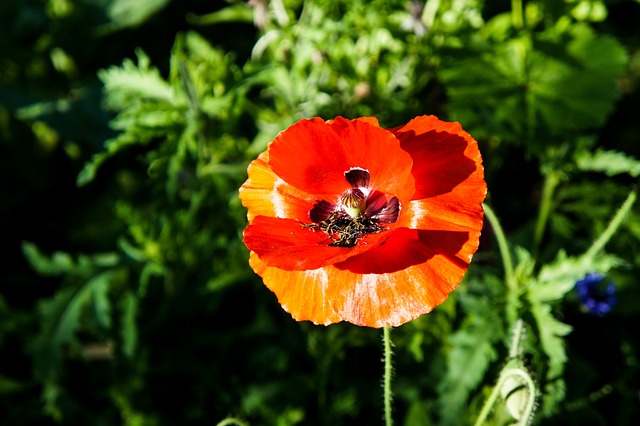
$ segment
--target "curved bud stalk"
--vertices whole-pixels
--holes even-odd
[[[509,353],[509,360],[501,371],[498,380],[485,404],[474,425],[479,426],[487,423],[488,417],[500,396],[507,412],[516,420],[516,425],[525,426],[532,423],[536,406],[537,386],[522,361],[521,345],[524,335],[524,328],[523,321],[519,319],[514,326],[513,337]]]

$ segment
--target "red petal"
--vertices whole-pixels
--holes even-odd
[[[284,270],[300,270],[315,269],[338,262],[342,261],[370,249],[383,241],[388,235],[389,231],[366,235],[356,246],[347,248],[343,247],[329,246],[332,241],[323,231],[303,227],[300,222],[290,219],[284,219],[262,216],[257,216],[244,232],[244,243],[249,249],[257,254],[260,259],[268,265],[277,267]]]
[[[377,274],[397,272],[406,268],[424,263],[436,255],[446,256],[453,263],[457,263],[462,268],[467,269],[469,260],[456,257],[470,237],[468,232],[456,231],[419,230],[404,228],[399,228],[390,233],[384,244],[379,245],[357,256],[352,257],[342,262],[335,264],[336,268],[362,274],[368,274],[373,273]]]
[[[415,185],[411,172],[412,158],[401,148],[397,139],[389,132],[376,126],[365,120],[348,120],[339,117],[328,123],[318,119],[300,121],[279,134],[269,147],[269,164],[275,173],[286,182],[303,191],[319,194],[341,194],[350,187],[344,173],[354,168],[361,168],[367,170],[371,177],[370,185],[380,191],[397,196],[401,201],[410,198],[413,194]]]
[[[476,141],[456,123],[444,122],[433,116],[421,116],[413,119],[406,125],[391,130],[401,142],[401,146],[413,157],[412,173],[416,182],[416,191],[412,199],[427,198],[449,193],[455,190],[455,198],[459,198],[460,204],[469,205],[479,205],[484,199],[486,195],[486,186],[480,153]]]
[[[483,216],[481,204],[486,194],[481,158],[476,142],[456,123],[443,122],[434,117],[418,117],[406,125],[390,130],[394,137],[380,128],[374,119],[366,118],[350,121],[339,117],[332,121],[304,120],[282,132],[269,147],[269,154],[263,154],[249,167],[249,179],[240,191],[243,204],[248,207],[251,224],[245,231],[245,242],[251,252],[250,265],[276,295],[284,308],[297,320],[310,320],[321,325],[342,321],[370,327],[398,326],[432,310],[459,284],[478,245]],[[323,232],[302,228],[297,220],[274,218],[278,216],[307,221],[309,212],[318,199],[333,203],[350,185],[343,173],[354,168],[361,168],[370,172],[372,188],[398,198],[401,209],[398,220],[389,226],[389,231],[366,235],[354,248],[328,247],[329,240]],[[370,196],[371,207],[379,204]]]

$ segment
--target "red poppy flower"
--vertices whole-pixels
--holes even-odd
[[[244,232],[244,242],[251,252],[250,265],[276,295],[283,308],[299,321],[306,320],[325,325],[341,321],[369,327],[398,326],[432,310],[458,286],[478,246],[483,219],[482,205],[486,192],[481,156],[476,141],[456,123],[443,122],[433,116],[420,116],[401,127],[382,129],[375,118],[321,120],[302,120],[280,133],[248,168],[248,178],[240,190],[240,197],[248,212],[249,225]]]

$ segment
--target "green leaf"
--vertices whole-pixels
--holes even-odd
[[[143,23],[166,6],[171,0],[108,0],[105,6],[110,22],[100,28],[100,32],[103,33],[114,31],[124,28],[138,26]]]
[[[115,253],[100,253],[89,256],[85,255],[79,255],[75,260],[69,253],[63,252],[55,252],[50,256],[45,255],[39,250],[35,244],[28,242],[23,242],[22,247],[23,253],[29,264],[40,274],[50,276],[70,275],[84,277],[89,276],[96,267],[108,268],[117,265],[120,260],[119,256]]]
[[[39,274],[51,276],[56,276],[71,272],[77,267],[71,255],[63,252],[56,252],[50,257],[46,256],[39,250],[35,244],[28,242],[24,242],[22,245],[22,250],[28,262]]]
[[[447,355],[447,369],[443,379],[439,386],[439,401],[443,424],[460,424],[464,412],[471,394],[479,385],[491,363],[497,359],[498,354],[494,346],[501,338],[501,323],[496,310],[491,307],[486,299],[469,298],[467,302],[471,304],[467,309],[475,315],[466,317],[459,331],[451,335],[449,342],[452,346]]]
[[[620,174],[628,174],[634,177],[640,176],[640,161],[631,156],[625,154],[621,152],[599,149],[592,153],[587,151],[583,151],[576,155],[576,164],[579,170],[586,171],[600,172],[604,173],[608,176],[612,176]]]
[[[82,328],[94,327],[107,329],[111,326],[110,313],[110,304],[107,294],[114,279],[122,279],[123,275],[119,269],[109,269],[79,283],[59,290],[53,297],[42,302],[40,307],[41,325],[40,331],[33,340],[29,348],[34,359],[35,373],[44,383],[43,398],[47,412],[56,417],[60,415],[57,404],[61,389],[58,383],[62,368],[62,364],[67,350],[80,347],[80,343],[77,339],[76,333]],[[91,322],[82,321],[88,312]]]
[[[105,331],[110,329],[111,325],[111,304],[108,295],[111,280],[116,271],[108,271],[107,273],[99,275],[95,278],[106,275],[91,285],[90,298],[91,315],[95,323],[100,329]]]
[[[464,123],[466,128],[476,136],[497,136],[517,142],[530,142],[532,149],[539,149],[538,145],[555,142],[557,138],[575,131],[589,129],[600,126],[612,110],[618,95],[615,79],[623,73],[627,60],[626,50],[612,37],[596,35],[587,25],[574,25],[564,34],[557,34],[554,29],[541,33],[534,41],[526,37],[515,38],[493,45],[485,45],[474,53],[460,58],[445,58],[441,75],[450,97],[450,110],[453,118]]]
[[[531,311],[536,321],[537,329],[541,347],[548,360],[546,367],[542,409],[546,415],[552,414],[557,406],[564,398],[566,391],[566,386],[564,381],[563,374],[567,358],[563,336],[564,337],[572,331],[572,327],[557,320],[552,314],[550,305],[543,303],[531,302]]]
[[[414,400],[409,407],[404,421],[403,426],[429,426],[434,424],[430,417],[429,412],[422,401],[418,400]]]
[[[606,254],[601,254],[594,258],[589,256],[569,257],[562,250],[558,255],[554,262],[543,266],[536,280],[532,281],[529,286],[528,291],[530,299],[537,302],[548,302],[561,300],[564,296],[574,288],[576,282],[584,277],[588,272],[598,272],[605,275],[609,270],[620,266],[624,263],[622,259],[614,255]]]
[[[113,109],[125,109],[132,102],[137,102],[141,100],[161,100],[172,104],[177,101],[174,89],[161,77],[157,68],[150,66],[150,59],[141,49],[137,49],[138,65],[129,59],[124,61],[121,67],[113,66],[105,70],[100,71],[98,75],[105,87],[107,103]]]
[[[80,317],[85,308],[94,300],[101,298],[101,294],[107,290],[114,271],[110,270],[99,274],[80,285],[65,288],[57,292],[54,297],[43,302],[40,310],[42,318],[42,329],[33,343],[34,353],[40,357],[39,370],[46,376],[56,369],[62,358],[63,348],[67,346],[76,344],[75,334],[81,324]],[[104,301],[99,301],[100,308],[104,310]]]
[[[137,317],[138,309],[138,297],[132,292],[126,292],[120,303],[122,314],[121,320],[122,324],[121,329],[122,351],[125,356],[132,358],[136,350],[138,339]]]
[[[242,23],[252,23],[253,21],[254,11],[250,6],[244,3],[238,3],[208,14],[199,16],[194,14],[187,14],[187,21],[192,24],[199,25],[209,25],[221,23],[237,22]]]

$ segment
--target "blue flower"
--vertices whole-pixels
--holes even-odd
[[[587,274],[584,278],[576,282],[575,287],[582,305],[589,313],[599,316],[603,316],[609,312],[617,301],[617,290],[615,284],[611,281],[606,279],[599,273],[592,272]]]

